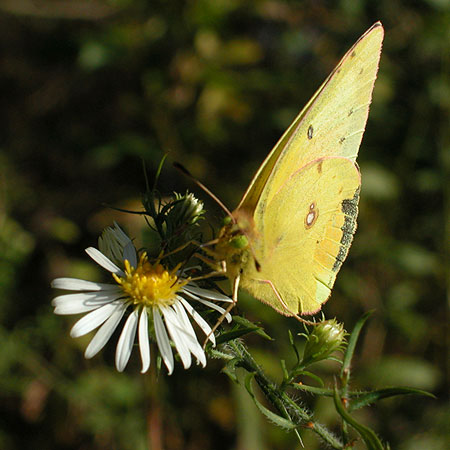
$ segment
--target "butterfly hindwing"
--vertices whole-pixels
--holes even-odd
[[[284,314],[311,314],[320,309],[321,304],[327,300],[339,269],[347,254],[356,226],[357,203],[360,185],[360,174],[355,164],[347,158],[335,157],[326,157],[314,161],[293,174],[273,197],[264,216],[264,224],[254,223],[257,229],[264,230],[260,237],[256,255],[261,265],[260,271],[254,270],[242,279],[243,286],[256,297]]]

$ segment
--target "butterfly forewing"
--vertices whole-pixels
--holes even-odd
[[[327,156],[343,156],[355,161],[366,123],[381,52],[381,45],[384,33],[381,25],[378,21],[353,45],[284,134],[264,162],[253,179],[238,207],[253,211],[257,214],[264,214],[265,206],[289,177],[294,172],[315,159]]]

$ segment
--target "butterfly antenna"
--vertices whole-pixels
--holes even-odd
[[[202,183],[191,174],[184,166],[177,162],[174,162],[173,165],[185,175],[188,177],[198,186],[212,198],[225,212],[235,223],[235,220],[232,215],[230,211],[218,197],[214,194]]]
[[[217,204],[221,207],[236,225],[236,220],[230,211],[216,195],[211,192],[208,188],[191,174],[184,166],[177,162],[174,162],[173,165],[185,175],[188,177],[196,184],[214,200],[215,200]],[[240,231],[248,238],[249,244],[249,248],[254,260],[256,270],[259,272],[261,270],[261,266],[257,259],[253,248],[250,244],[250,240],[247,233],[242,230]]]

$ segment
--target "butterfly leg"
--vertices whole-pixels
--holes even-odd
[[[170,256],[179,252],[183,250],[190,245],[193,245],[203,250],[208,254],[213,257],[217,256],[215,251],[208,248],[208,246],[210,246],[214,245],[218,243],[218,239],[214,239],[205,243],[202,243],[195,240],[190,240],[173,250],[167,253],[165,253],[159,256],[156,260],[162,259],[168,256]]]
[[[307,325],[317,325],[317,322],[315,322],[307,321],[297,314],[292,312],[282,298],[280,294],[273,283],[269,280],[256,280],[261,283],[268,284],[274,293],[280,303],[286,311],[288,313],[299,321]]]
[[[166,253],[162,253],[158,258],[155,258],[155,260],[160,260],[167,257],[177,253],[183,250],[192,244],[198,247],[200,247],[202,244],[194,240],[190,240],[175,249],[171,251]]]
[[[203,347],[204,349],[206,346],[206,344],[209,338],[217,329],[220,325],[236,304],[237,302],[238,296],[238,292],[240,279],[240,275],[234,279],[233,284],[233,290],[232,301],[227,308],[219,318],[216,323],[213,327],[208,335],[205,340]]]
[[[227,272],[226,267],[226,261],[220,261],[219,263],[215,260],[198,253],[195,253],[193,256],[201,260],[201,261],[215,269],[214,271],[204,275],[198,277],[190,278],[190,281],[196,281],[220,275],[224,276],[223,275]],[[240,280],[240,276],[237,276],[233,283],[233,292],[232,301],[226,309],[219,318],[211,330],[206,337],[203,347],[204,349],[210,337],[217,329],[233,308],[236,305],[237,301],[239,284]],[[213,256],[215,255],[214,251],[210,250],[207,253]]]
[[[191,256],[198,259],[203,262],[210,267],[214,269],[214,272],[212,272],[206,275],[202,276],[199,277],[195,279],[194,278],[191,280],[196,280],[201,279],[208,278],[212,276],[220,275],[224,275],[226,273],[225,270],[224,261],[220,261],[220,263],[219,263],[215,260],[207,257],[199,253],[195,253]]]

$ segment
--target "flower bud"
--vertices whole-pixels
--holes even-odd
[[[186,192],[186,194],[182,195],[178,193],[174,193],[175,197],[173,206],[168,215],[175,223],[180,224],[192,225],[198,222],[198,221],[202,216],[204,212],[203,207],[203,203],[199,200],[191,193]]]
[[[304,349],[303,360],[304,365],[326,359],[335,351],[341,349],[345,341],[345,331],[342,324],[337,322],[335,318],[330,320],[324,321],[313,327],[310,333],[306,335],[307,341]]]

